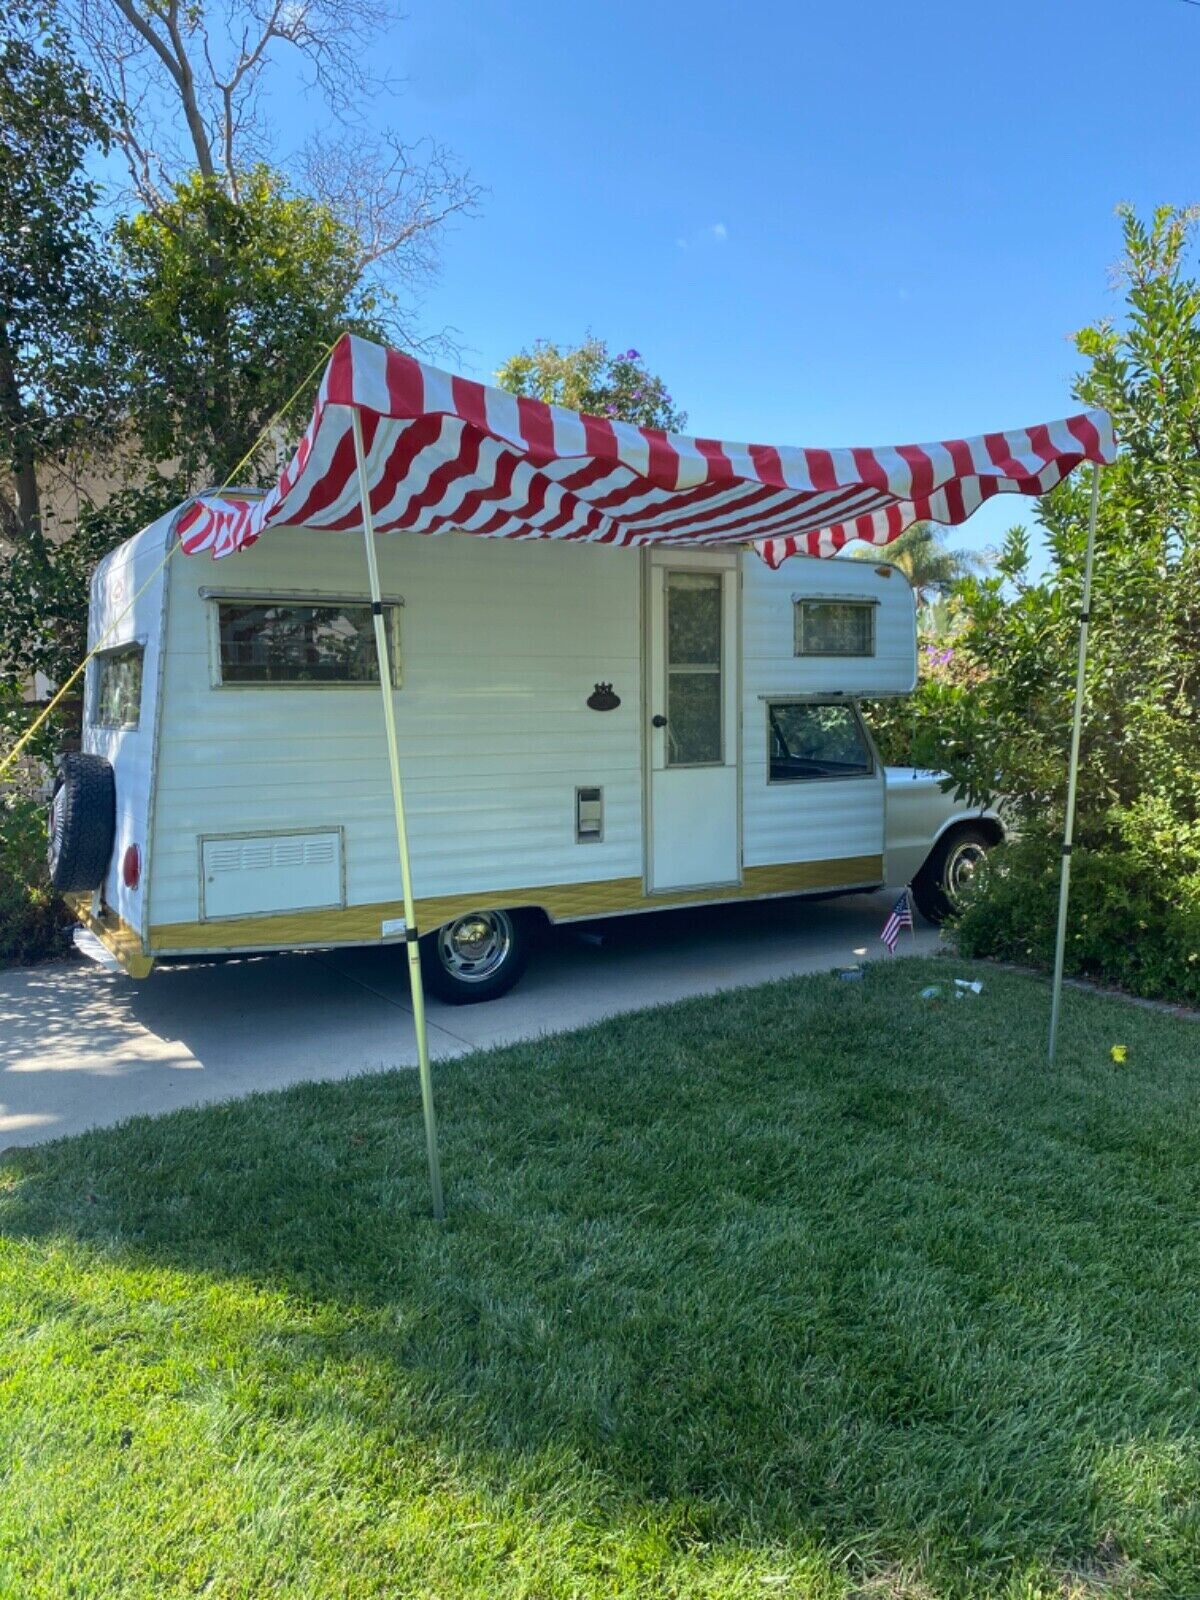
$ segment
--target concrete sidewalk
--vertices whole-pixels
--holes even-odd
[[[81,960],[0,972],[0,1147],[32,1143],[125,1119],[300,1082],[414,1064],[415,1048],[405,963],[398,949],[367,948],[230,959],[161,968],[141,983],[113,976]],[[885,893],[823,902],[780,901],[613,919],[582,935],[574,928],[553,929],[516,989],[500,1000],[466,1008],[429,1002],[430,1047],[438,1058],[572,1028],[611,1014],[884,955],[878,936],[895,896]],[[936,950],[938,933],[919,921],[914,938],[904,933],[900,952]]]

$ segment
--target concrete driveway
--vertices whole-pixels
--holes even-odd
[[[163,967],[142,983],[110,975],[82,959],[0,972],[0,1147],[33,1143],[126,1119],[290,1084],[414,1064],[415,1050],[405,962],[399,949],[360,949],[239,958]],[[438,1058],[572,1028],[614,1013],[886,955],[878,937],[895,897],[885,893],[823,902],[778,901],[608,920],[583,934],[571,927],[552,930],[515,991],[497,1001],[464,1008],[429,1002],[430,1047]],[[901,953],[936,950],[937,932],[918,920],[915,936],[902,935]]]

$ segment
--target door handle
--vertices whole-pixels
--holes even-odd
[[[655,714],[651,720],[653,728],[662,728],[666,727],[668,720],[666,716],[662,714]]]

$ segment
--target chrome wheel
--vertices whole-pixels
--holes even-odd
[[[955,843],[947,855],[943,876],[944,893],[955,909],[961,906],[963,894],[973,881],[986,855],[986,850],[983,844],[972,838],[963,838]]]
[[[460,983],[485,983],[498,972],[509,958],[514,941],[514,929],[511,917],[504,911],[470,912],[447,924],[436,934],[438,958],[445,971]]]

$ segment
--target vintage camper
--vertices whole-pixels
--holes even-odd
[[[911,692],[917,671],[914,597],[902,572],[884,563],[794,559],[774,572],[748,551],[615,551],[584,544],[492,541],[454,535],[382,539],[379,560],[427,983],[446,999],[483,999],[504,991],[520,973],[535,919],[577,920],[738,898],[843,893],[912,882],[920,909],[937,917],[1001,825],[944,797],[933,775],[883,768],[856,702]],[[221,564],[178,557],[162,565],[183,511],[151,526],[104,559],[93,578],[91,631],[99,639],[133,594],[137,603],[87,669],[83,763],[67,761],[56,797],[59,867],[83,918],[132,974],[165,957],[383,941],[402,912],[370,608],[360,535],[288,530]]]
[[[995,493],[1043,494],[1081,464],[1113,459],[1112,422],[1098,410],[1036,427],[924,445],[840,450],[733,444],[661,433],[511,395],[348,336],[334,348],[307,432],[277,483],[265,494],[227,489],[199,496],[113,551],[94,574],[83,750],[62,762],[51,814],[51,873],[110,952],[134,975],[161,960],[209,954],[397,941],[405,943],[419,1040],[423,1039],[421,978],[451,1001],[491,998],[517,979],[536,924],[775,896],[840,894],[911,883],[919,908],[938,917],[1002,828],[998,817],[955,805],[930,774],[884,771],[857,702],[909,693],[916,679],[914,598],[902,574],[883,561],[826,560],[853,539],[884,546],[918,517],[955,525]]]

